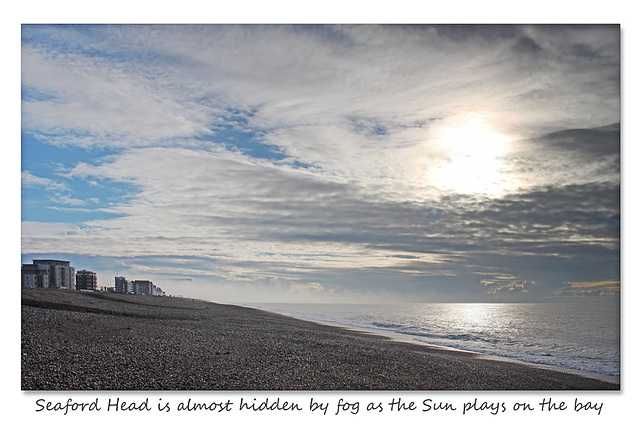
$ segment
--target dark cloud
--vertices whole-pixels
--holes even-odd
[[[499,40],[513,39],[521,35],[521,26],[515,25],[475,25],[462,24],[458,25],[437,25],[432,27],[443,37],[455,42],[460,43],[470,40],[477,40],[479,39],[491,42]]]
[[[582,156],[586,155],[591,160],[602,158],[604,156],[620,157],[620,123],[615,123],[607,126],[587,129],[573,129],[554,132],[531,140],[531,142],[541,145],[545,148],[562,151],[566,151],[577,153]]]
[[[352,186],[341,188],[339,184],[282,180],[280,185],[270,187],[271,197],[241,200],[247,214],[242,217],[216,218],[230,229],[232,239],[281,243],[317,243],[322,242],[356,246],[374,251],[383,251],[399,261],[392,268],[377,266],[328,271],[322,264],[303,266],[307,276],[310,270],[319,277],[329,279],[327,273],[340,278],[354,275],[358,278],[397,280],[403,277],[414,278],[412,283],[428,285],[431,279],[447,275],[460,277],[460,282],[468,289],[479,289],[482,276],[473,274],[480,268],[506,274],[522,281],[536,281],[540,287],[547,285],[540,278],[542,273],[556,281],[568,276],[585,277],[614,276],[619,267],[620,218],[619,213],[619,186],[601,183],[541,188],[496,199],[466,196],[446,197],[429,204],[385,201],[355,190]],[[266,265],[275,273],[295,272],[303,268],[282,264],[279,268],[269,262],[255,263],[251,265]],[[518,291],[523,289],[511,286],[512,281],[494,281],[493,292]],[[535,292],[534,286],[527,291]]]
[[[518,53],[537,54],[543,50],[532,38],[528,37],[522,37],[517,40],[512,49]]]
[[[582,128],[556,131],[545,135],[521,141],[512,145],[512,151],[505,156],[505,160],[511,165],[513,174],[518,176],[521,180],[529,182],[535,185],[536,181],[552,186],[562,186],[574,184],[586,184],[590,182],[605,182],[619,186],[620,180],[620,123],[594,128]]]

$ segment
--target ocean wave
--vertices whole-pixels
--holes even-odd
[[[291,312],[292,316],[356,328],[396,335],[404,341],[408,337],[417,342],[515,359],[526,362],[580,370],[614,376],[620,375],[619,345],[619,327],[615,326],[617,309],[566,307],[556,304],[511,304],[503,308],[494,305],[436,304],[417,304],[409,308],[404,305],[360,305],[308,306],[307,310],[299,306]],[[565,325],[567,315],[571,316],[572,326]],[[288,313],[280,308],[279,313]]]

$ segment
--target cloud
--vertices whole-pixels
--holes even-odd
[[[526,294],[530,291],[527,290],[527,280],[483,280],[482,284],[486,289],[487,293],[490,295],[494,295],[499,296],[505,294],[509,295],[522,294]]]
[[[69,28],[27,26],[24,33],[47,36],[39,45],[23,37],[23,85],[57,97],[53,100],[26,102],[25,123],[48,129],[64,126],[89,135],[114,137],[123,136],[144,144],[205,133],[228,115],[228,109],[251,110],[250,124],[257,130],[271,130],[275,127],[334,126],[353,115],[379,119],[396,128],[472,106],[494,113],[497,106],[518,105],[510,101],[528,95],[526,111],[529,120],[558,121],[558,117],[589,118],[592,126],[597,115],[605,113],[591,111],[616,104],[616,89],[597,89],[578,94],[604,73],[614,76],[620,72],[609,49],[617,40],[616,26],[598,29],[598,39],[588,38],[589,33],[568,27],[560,39],[549,39],[547,28],[502,26],[493,28],[450,27],[410,26],[157,26],[73,27]],[[514,60],[513,44],[525,37],[544,48],[543,65]],[[574,57],[566,55],[573,40],[597,54],[607,53],[608,63],[599,62],[601,55],[584,59],[596,68],[575,70]],[[563,100],[568,96],[594,99],[588,107],[565,106]],[[542,90],[546,94],[542,101],[533,97]],[[543,69],[543,80],[535,80],[537,71]],[[470,37],[450,39],[452,32]],[[552,95],[559,99],[541,106]]]
[[[23,187],[44,187],[45,190],[54,191],[65,191],[69,188],[64,184],[57,182],[53,181],[52,179],[36,176],[32,174],[29,171],[25,170],[21,172],[21,182]]]
[[[233,282],[277,286],[287,291],[336,293],[350,288],[368,289],[463,292],[470,291],[548,293],[568,279],[579,280],[588,266],[603,279],[613,279],[619,267],[619,29],[615,27],[481,26],[23,26],[23,129],[47,146],[105,150],[102,156],[69,157],[57,172],[64,174],[66,185],[25,169],[22,185],[53,188],[63,209],[85,210],[88,203],[120,217],[88,221],[64,228],[31,223],[23,231],[23,252],[85,252],[90,239],[93,254],[126,260],[132,270]],[[471,117],[509,141],[494,159],[497,176],[489,183],[501,186],[502,191],[457,193],[437,182],[438,173],[461,156],[470,157],[485,146],[471,137],[462,154],[442,145],[437,135],[445,128],[457,128]],[[97,190],[126,182],[131,193],[100,207]],[[477,161],[473,173],[489,173]]]
[[[64,196],[57,197],[51,200],[55,200],[55,201],[64,205],[79,206],[85,205],[86,203],[85,201],[66,196],[62,195]]]
[[[133,182],[140,189],[136,198],[117,207],[123,218],[87,222],[85,228],[65,231],[63,237],[24,243],[25,252],[54,251],[64,237],[64,248],[73,253],[82,253],[89,238],[96,254],[122,258],[171,256],[198,259],[178,268],[175,261],[163,260],[145,268],[156,273],[180,273],[192,276],[208,276],[223,280],[254,281],[278,279],[293,283],[313,283],[322,280],[327,286],[336,284],[336,279],[380,280],[378,288],[390,289],[393,284],[415,277],[415,286],[430,286],[444,278],[455,279],[468,289],[484,287],[492,293],[533,289],[518,278],[533,281],[540,277],[539,266],[546,263],[548,273],[566,271],[589,260],[612,271],[617,267],[597,262],[606,254],[615,255],[619,248],[619,222],[615,186],[600,184],[542,189],[481,202],[473,196],[459,196],[420,202],[382,198],[367,188],[337,179],[332,181],[309,170],[275,165],[263,160],[249,160],[240,153],[160,148],[129,151],[99,165],[80,164],[69,173],[68,178],[113,179]],[[503,272],[502,278],[488,278],[478,273],[478,267]]]
[[[56,145],[73,145],[87,148],[104,147],[123,147],[133,145],[145,146],[177,138],[183,138],[209,133],[200,116],[195,113],[191,105],[182,105],[175,95],[167,96],[144,75],[130,73],[118,63],[99,58],[70,53],[60,53],[54,57],[42,50],[32,48],[26,45],[22,54],[23,88],[37,90],[40,96],[46,95],[50,98],[28,99],[22,103],[22,122],[25,131],[39,134]]]
[[[287,163],[308,166],[327,175],[391,188],[395,193],[427,191],[433,171],[449,160],[448,153],[434,142],[435,130],[451,118],[468,112],[481,113],[488,123],[514,139],[546,134],[559,124],[579,126],[619,122],[618,99],[620,87],[593,88],[591,82],[620,73],[610,46],[617,41],[616,26],[597,28],[597,40],[579,27],[562,29],[562,42],[547,35],[560,30],[517,26],[476,27],[470,26],[102,26],[86,27],[26,26],[23,39],[23,86],[51,99],[30,99],[23,103],[23,124],[26,131],[36,132],[55,145],[125,148],[138,146],[161,146],[187,148],[212,148],[208,138],[231,127],[245,131],[283,154]],[[533,64],[528,59],[535,55],[514,53],[513,45],[525,38],[543,48]],[[582,61],[586,68],[576,70],[570,43],[591,48],[594,55]],[[566,100],[592,98],[591,104]],[[600,62],[606,53],[610,61]]]
[[[23,245],[30,247],[31,242],[32,246],[40,239],[50,240],[54,237],[62,239],[66,236],[78,234],[81,229],[76,226],[70,225],[66,223],[42,222],[31,222],[27,221],[22,223],[22,229]],[[63,242],[58,241],[58,245]],[[47,250],[52,252],[52,249]],[[58,249],[65,249],[63,247]]]
[[[86,200],[79,199],[71,196],[73,189],[66,183],[61,183],[49,178],[36,176],[25,169],[21,174],[21,181],[23,190],[30,189],[38,191],[40,195],[48,194],[48,199],[52,205],[48,208],[58,210],[70,210],[83,211],[77,207],[86,206],[89,203],[95,204],[99,203],[99,198],[90,198]],[[104,210],[104,208],[93,208],[100,210]],[[58,205],[64,205],[62,208]]]
[[[511,150],[504,159],[509,165],[508,173],[520,182],[520,186],[531,187],[542,185],[561,185],[582,184],[592,182],[604,182],[612,184],[619,184],[620,178],[620,124],[614,124],[608,126],[557,131],[511,144]]]
[[[556,292],[557,295],[566,296],[607,297],[612,296],[620,296],[620,280],[608,280],[606,281],[584,282],[568,282],[566,286]]]

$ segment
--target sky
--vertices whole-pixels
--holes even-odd
[[[22,263],[44,257],[67,259],[78,269],[96,270],[100,285],[113,286],[115,275],[152,280],[170,294],[227,302],[268,301],[530,301],[583,297],[618,297],[620,292],[620,30],[617,25],[155,25],[23,25],[21,51],[21,173]]]

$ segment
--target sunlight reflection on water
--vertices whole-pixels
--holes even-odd
[[[262,304],[261,308],[306,319],[367,330],[389,332],[417,342],[506,357],[523,361],[600,373],[616,376],[620,374],[620,343],[619,306],[617,302],[510,304],[479,303],[467,304]]]

